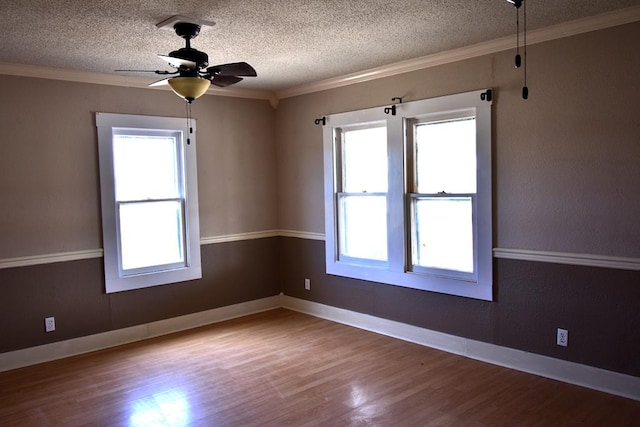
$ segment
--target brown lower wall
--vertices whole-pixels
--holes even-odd
[[[239,303],[276,295],[280,292],[278,278],[277,237],[236,242],[202,245],[203,278],[199,280],[106,295],[104,289],[102,258],[5,269],[0,270],[0,285],[2,296],[0,303],[0,353],[89,335]],[[44,330],[44,317],[55,316],[57,330],[48,334]]]
[[[489,302],[334,276],[325,274],[324,242],[284,237],[280,239],[281,282],[284,295],[291,296],[472,339],[535,353],[636,376],[640,376],[640,331],[640,272],[503,259],[494,260],[494,281],[496,300]],[[557,327],[569,329],[569,346],[565,348],[555,345]],[[304,291],[304,278],[311,278],[311,291]]]
[[[640,284],[640,272],[632,271],[499,259],[494,260],[494,281],[496,300],[489,302],[334,276],[325,274],[323,241],[278,237],[202,246],[203,278],[199,280],[107,295],[104,291],[102,258],[0,270],[0,285],[3,291],[0,305],[0,353],[103,332],[276,295],[282,291],[287,295],[459,336],[640,377]],[[569,346],[565,349],[554,344],[557,327],[569,330]],[[45,334],[43,318],[55,315],[57,330]],[[311,278],[311,291],[304,291],[304,278]]]

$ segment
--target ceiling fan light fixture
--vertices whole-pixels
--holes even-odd
[[[211,83],[208,79],[197,77],[175,77],[168,80],[168,83],[173,91],[179,96],[185,99],[189,103],[203,95],[208,89]]]
[[[203,23],[187,22],[191,19],[181,16],[175,16],[157,25],[164,28],[171,23],[176,34],[185,40],[185,47],[173,51],[166,55],[157,56],[173,67],[175,71],[149,70],[118,70],[118,71],[141,72],[150,72],[161,75],[177,75],[176,77],[164,79],[150,84],[150,86],[169,84],[174,93],[186,100],[189,106],[196,99],[206,93],[212,83],[219,87],[226,87],[240,82],[245,77],[256,77],[257,73],[253,67],[245,62],[239,62],[209,66],[207,54],[191,47],[191,40],[198,36]],[[204,23],[212,26],[213,22]]]

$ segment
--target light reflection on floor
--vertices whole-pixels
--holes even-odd
[[[366,388],[356,384],[352,384],[351,387],[350,396],[351,400],[350,405],[355,411],[351,413],[350,418],[351,424],[358,425],[366,425],[372,423],[375,418],[378,414],[380,408],[374,403],[368,403],[370,398]]]
[[[363,405],[367,400],[367,395],[364,389],[358,385],[352,383],[350,395],[351,399],[351,408],[357,408]]]
[[[154,394],[152,396],[132,402],[131,413],[129,423],[129,427],[170,426],[181,426],[188,425],[190,420],[190,408],[188,400],[184,392],[179,389],[173,389]]]

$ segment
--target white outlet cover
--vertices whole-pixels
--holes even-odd
[[[568,345],[568,330],[559,328],[557,330],[557,345],[567,347]]]
[[[51,332],[55,330],[55,318],[53,317],[49,317],[45,318],[45,331],[47,332]]]

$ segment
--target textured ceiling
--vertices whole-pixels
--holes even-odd
[[[0,46],[0,62],[43,66],[111,74],[116,69],[168,69],[157,56],[185,46],[172,30],[156,28],[155,24],[177,14],[216,22],[215,26],[203,29],[191,46],[209,54],[210,64],[245,61],[256,67],[258,77],[241,82],[238,87],[276,91],[469,45],[510,35],[515,32],[515,8],[504,0],[268,0],[164,0],[0,0],[0,26],[3,30]],[[640,0],[529,0],[527,4],[528,26],[532,30],[640,4]],[[149,82],[160,79],[154,75],[149,75]]]

